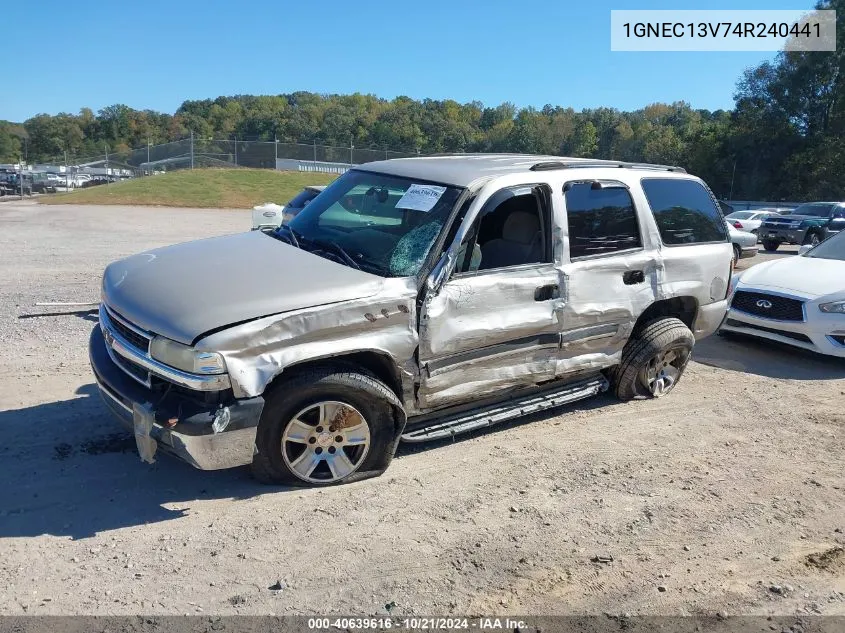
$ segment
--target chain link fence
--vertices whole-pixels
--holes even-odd
[[[254,141],[219,139],[205,139],[196,136],[161,144],[150,144],[144,147],[126,151],[109,151],[105,146],[103,154],[83,156],[64,155],[55,157],[46,164],[60,166],[67,165],[72,172],[105,169],[117,175],[140,176],[171,170],[211,167],[239,167],[275,169],[280,158],[317,164],[326,163],[351,165],[386,159],[416,156],[420,152],[406,152],[381,149],[334,146],[315,143],[308,144],[270,141]]]

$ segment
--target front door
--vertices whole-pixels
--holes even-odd
[[[454,269],[449,278],[439,289],[426,296],[421,312],[419,353],[421,370],[418,405],[421,410],[431,410],[534,385],[554,378],[560,342],[560,274],[552,261],[552,219],[549,188],[544,185],[525,185],[501,189],[488,198],[462,242]]]

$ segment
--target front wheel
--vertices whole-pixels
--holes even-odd
[[[339,366],[316,369],[298,374],[280,384],[268,393],[257,432],[252,469],[254,476],[263,483],[317,486],[335,484],[381,474],[392,458],[398,436],[391,404],[396,398],[387,387],[371,375]]]
[[[777,250],[780,244],[778,241],[772,240],[764,240],[763,243],[764,248],[766,251],[773,252]]]
[[[677,318],[663,318],[650,323],[635,337],[630,340],[624,349],[620,365],[614,373],[613,388],[615,395],[621,400],[625,401],[633,399],[656,398],[667,394],[677,385],[690,359],[694,343],[694,336],[687,326]]]
[[[733,247],[733,264],[735,268],[738,263],[740,258],[741,253],[740,249],[738,245],[734,244]]]
[[[819,234],[814,232],[806,236],[803,242],[804,245],[810,245],[813,247],[817,246],[821,241]]]

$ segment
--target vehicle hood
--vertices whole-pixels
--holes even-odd
[[[805,297],[812,298],[845,291],[845,261],[795,256],[763,263],[750,268],[740,276],[740,286],[747,286],[755,288],[785,290]]]
[[[382,288],[383,278],[325,259],[297,248],[258,231],[194,241],[144,252],[110,264],[103,275],[103,299],[109,307],[141,328],[185,344],[190,344],[204,333],[233,324],[288,311],[372,296]]]
[[[825,217],[806,215],[790,215],[786,216],[777,216],[768,218],[763,222],[769,222],[775,224],[787,224],[793,222],[801,222],[807,220],[812,220],[820,222],[825,222],[829,219]]]

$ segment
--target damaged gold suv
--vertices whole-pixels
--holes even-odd
[[[659,397],[671,391],[683,374],[695,341],[714,332],[725,317],[733,251],[717,201],[703,182],[677,167],[526,155],[455,155],[382,161],[354,167],[325,189],[294,219],[275,230],[248,232],[156,249],[110,264],[104,272],[99,326],[91,334],[90,359],[105,403],[134,431],[141,459],[151,462],[159,449],[204,470],[251,464],[255,476],[264,482],[319,485],[346,482],[384,472],[400,441],[419,442],[449,437],[607,391],[622,399]]]

